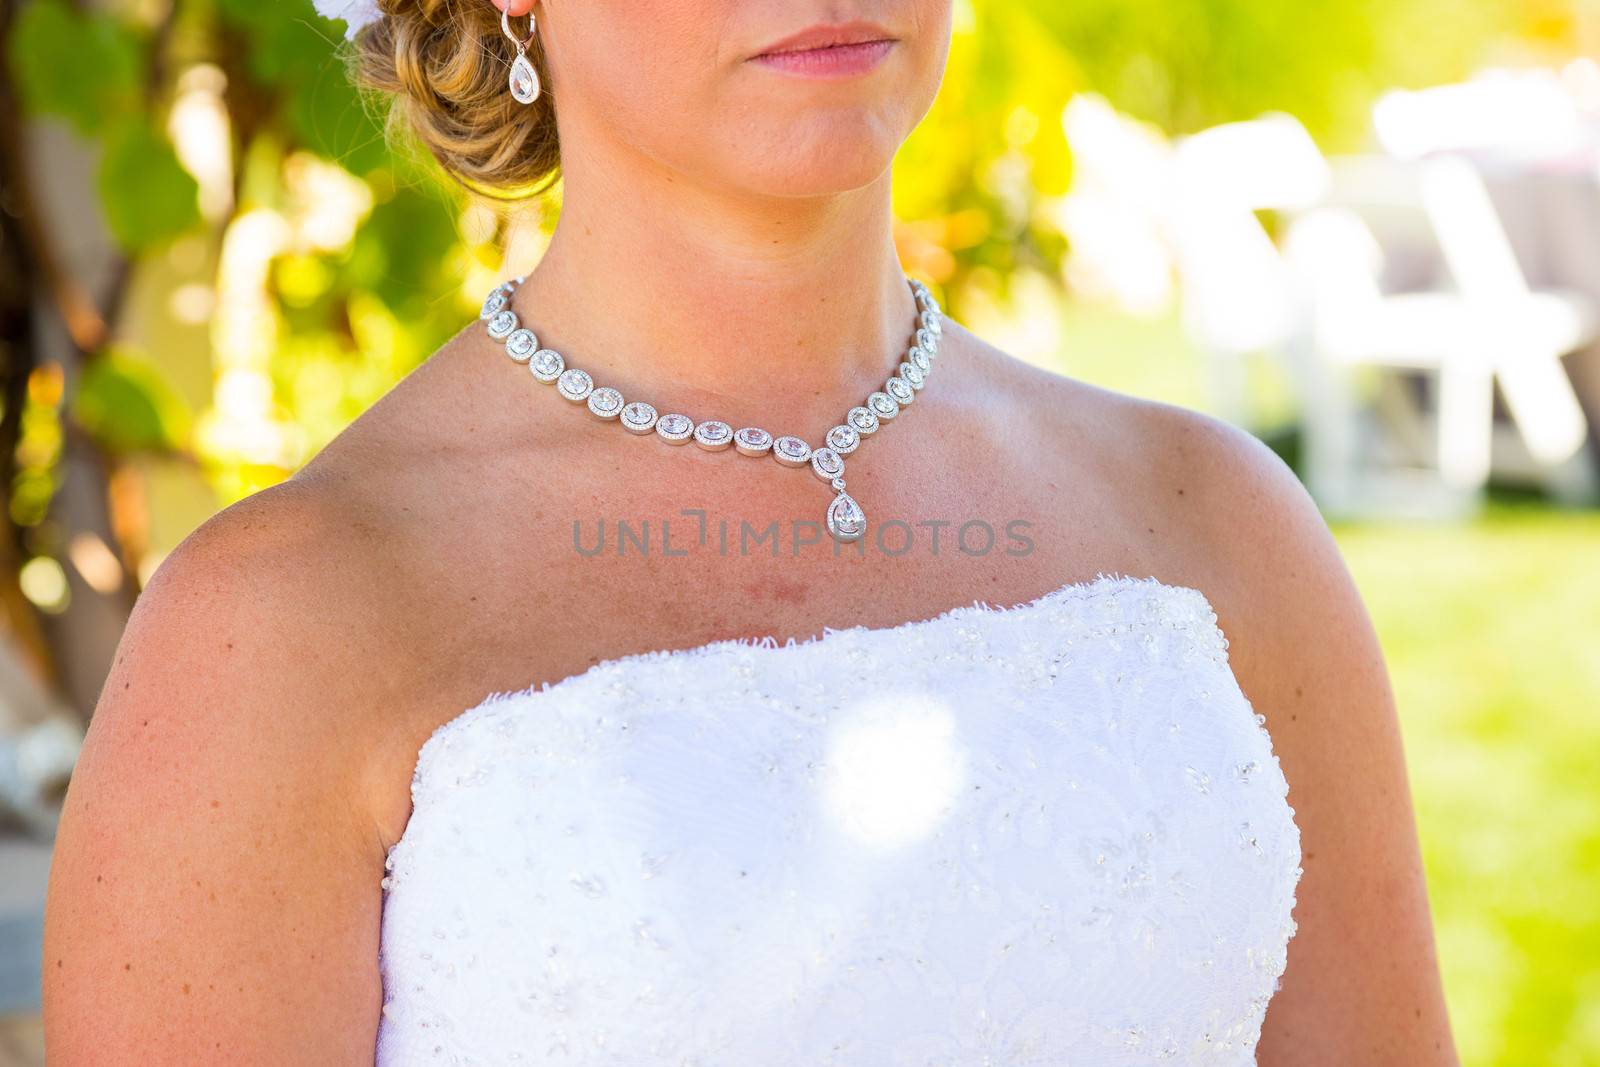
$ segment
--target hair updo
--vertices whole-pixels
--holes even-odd
[[[387,119],[391,136],[399,125],[416,136],[452,177],[474,191],[505,200],[537,194],[554,181],[559,169],[559,145],[542,42],[537,38],[528,48],[545,90],[531,106],[518,103],[508,91],[508,76],[517,51],[501,30],[499,10],[486,0],[381,0],[384,18],[364,28],[355,39],[351,74],[358,86],[386,95],[390,102]]]

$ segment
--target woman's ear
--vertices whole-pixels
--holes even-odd
[[[538,0],[491,0],[495,7],[514,17],[520,17],[528,14],[537,6]]]

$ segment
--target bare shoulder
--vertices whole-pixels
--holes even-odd
[[[988,387],[967,391],[993,410],[985,412],[990,422],[1014,427],[1015,463],[1045,464],[1074,476],[1073,493],[1061,495],[1079,516],[1091,512],[1107,537],[1098,554],[1119,567],[1198,587],[1213,599],[1220,615],[1255,616],[1290,589],[1281,580],[1317,583],[1326,595],[1348,587],[1348,577],[1327,526],[1293,470],[1265,443],[1246,430],[1203,412],[1120,392],[1027,363],[961,331],[971,348],[975,378]],[[1266,563],[1282,568],[1284,575],[1264,574]]]
[[[1293,469],[1253,434],[1207,414],[1126,395],[1034,368],[989,350],[986,373],[1001,386],[995,400],[1020,427],[1026,448],[1077,476],[1071,516],[1098,545],[1096,557],[1119,555],[1124,570],[1199,589],[1210,602],[1228,642],[1229,663],[1253,709],[1263,714],[1286,779],[1301,839],[1303,871],[1294,915],[1298,923],[1281,988],[1270,1005],[1258,1054],[1263,1065],[1456,1063],[1441,986],[1397,711],[1377,634],[1330,530]]]
[[[255,693],[268,692],[283,704],[272,717],[291,737],[326,729],[351,730],[350,710],[372,702],[372,679],[351,679],[351,667],[376,655],[394,635],[384,627],[383,587],[369,581],[386,566],[382,554],[392,526],[372,501],[327,476],[298,476],[225,507],[190,534],[159,566],[135,606],[94,720],[116,723],[139,681],[180,689],[222,696],[231,685],[239,691],[236,700],[211,702],[204,710],[208,716],[222,716]]]
[[[112,1048],[132,1063],[204,1062],[223,1054],[239,1062],[369,1062],[381,995],[375,966],[382,848],[371,819],[360,751],[372,734],[373,672],[352,670],[381,638],[352,566],[352,517],[316,485],[291,481],[226,508],[189,536],[158,568],[136,606],[99,701],[63,813],[47,907],[45,1009],[52,1063],[107,1063]]]
[[[1015,426],[1017,448],[1039,461],[1078,475],[1072,507],[1097,511],[1098,524],[1114,532],[1129,549],[1118,562],[1166,580],[1195,586],[1212,598],[1219,613],[1232,617],[1258,616],[1276,601],[1291,603],[1315,590],[1325,600],[1347,600],[1351,589],[1339,552],[1315,504],[1292,469],[1268,445],[1244,429],[1200,411],[1126,394],[1033,365],[974,338],[971,342],[976,373],[992,387],[981,391],[992,421]]]

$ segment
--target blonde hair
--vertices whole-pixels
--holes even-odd
[[[516,53],[514,45],[502,34],[498,10],[486,0],[381,0],[384,18],[364,28],[356,37],[351,63],[351,77],[361,89],[384,96],[388,102],[386,122],[389,134],[408,133],[420,141],[453,179],[478,193],[500,199],[517,199],[543,192],[559,174],[559,146],[547,67],[539,39],[528,48],[545,90],[531,106],[515,102],[508,89],[509,70]]]

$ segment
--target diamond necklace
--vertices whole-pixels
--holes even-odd
[[[911,404],[924,386],[938,352],[943,330],[939,303],[923,283],[908,277],[918,310],[914,341],[882,389],[871,394],[824,435],[825,444],[814,449],[798,435],[778,436],[753,425],[734,430],[727,422],[711,419],[697,423],[682,413],[657,414],[656,408],[642,400],[626,401],[615,387],[597,386],[589,373],[569,365],[558,351],[541,347],[533,331],[522,325],[509,303],[525,276],[496,285],[485,300],[480,315],[491,338],[503,344],[512,360],[529,368],[536,381],[554,385],[563,399],[583,405],[600,420],[615,420],[634,435],[651,433],[668,444],[681,445],[692,439],[702,450],[720,451],[732,446],[743,455],[758,457],[770,454],[783,466],[807,467],[837,493],[825,512],[826,529],[838,542],[854,542],[864,535],[868,521],[860,504],[845,491],[844,457],[856,451],[864,439]]]

